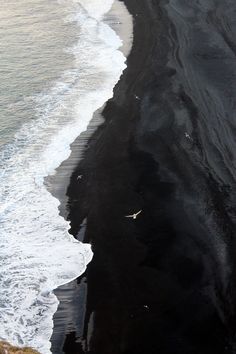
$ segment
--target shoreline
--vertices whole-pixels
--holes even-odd
[[[70,331],[70,326],[72,332],[74,327],[77,327],[82,337],[83,318],[85,313],[86,291],[87,293],[86,280],[86,271],[77,279],[61,286],[53,291],[59,301],[59,305],[57,310],[53,317],[54,327],[51,339],[52,345],[52,352],[57,354],[62,353],[63,339],[64,341],[63,333]],[[73,175],[77,182],[77,177],[74,176],[77,165],[83,159],[96,131],[104,122],[104,117],[101,115],[107,103],[106,101],[101,108],[94,112],[93,116],[87,128],[71,145],[71,153],[68,159],[62,162],[60,166],[56,169],[56,175],[48,176],[45,180],[46,186],[50,193],[60,201],[59,210],[61,216],[68,220],[68,202],[67,190],[70,184],[70,181]],[[121,39],[123,44],[119,50],[127,57],[132,49],[133,32],[132,34],[132,17],[128,12],[124,3],[115,0],[110,10],[104,17],[103,21],[112,28]],[[82,230],[79,235],[72,235],[79,241],[84,242],[84,231],[86,227],[86,220],[83,220]],[[73,313],[75,313],[79,306],[79,313],[74,316]]]

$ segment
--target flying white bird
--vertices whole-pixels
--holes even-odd
[[[78,175],[77,180],[82,179],[83,175]]]
[[[138,215],[143,211],[142,210],[138,211],[138,212],[131,215],[128,215],[124,217],[136,219]]]

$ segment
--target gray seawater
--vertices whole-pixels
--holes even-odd
[[[53,324],[52,319],[59,303],[52,291],[56,288],[78,277],[85,269],[92,256],[90,245],[80,243],[68,234],[69,224],[58,212],[59,201],[49,193],[45,186],[44,178],[55,173],[55,169],[70,155],[70,145],[87,127],[95,111],[101,107],[113,94],[113,89],[125,67],[125,57],[119,49],[123,43],[115,32],[104,20],[104,16],[111,8],[114,0],[51,0],[1,1],[0,24],[0,215],[0,264],[1,268],[0,281],[0,339],[7,340],[14,344],[32,346],[44,354],[50,353],[50,340]]]
[[[0,142],[1,146],[12,141],[16,132],[23,124],[36,117],[35,107],[35,103],[36,96],[52,87],[65,70],[75,70],[74,55],[64,49],[70,47],[75,43],[78,36],[78,27],[74,22],[64,22],[66,12],[70,13],[71,10],[63,4],[53,1],[10,1],[9,2],[1,1],[0,24],[1,37],[0,46],[0,68],[1,72],[0,91],[0,114],[1,118],[0,123]]]

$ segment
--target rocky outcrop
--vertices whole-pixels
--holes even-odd
[[[4,341],[0,341],[0,354],[41,354],[35,350],[32,349],[27,347],[23,348],[19,348],[11,345],[8,343]]]

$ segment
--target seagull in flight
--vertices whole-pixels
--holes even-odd
[[[77,178],[77,180],[82,179],[83,175],[78,175]]]
[[[142,210],[138,211],[138,212],[131,215],[124,216],[127,218],[133,218],[134,220],[138,217],[137,216],[143,211]]]
[[[190,135],[186,132],[185,133],[185,137],[190,140],[193,140]]]

